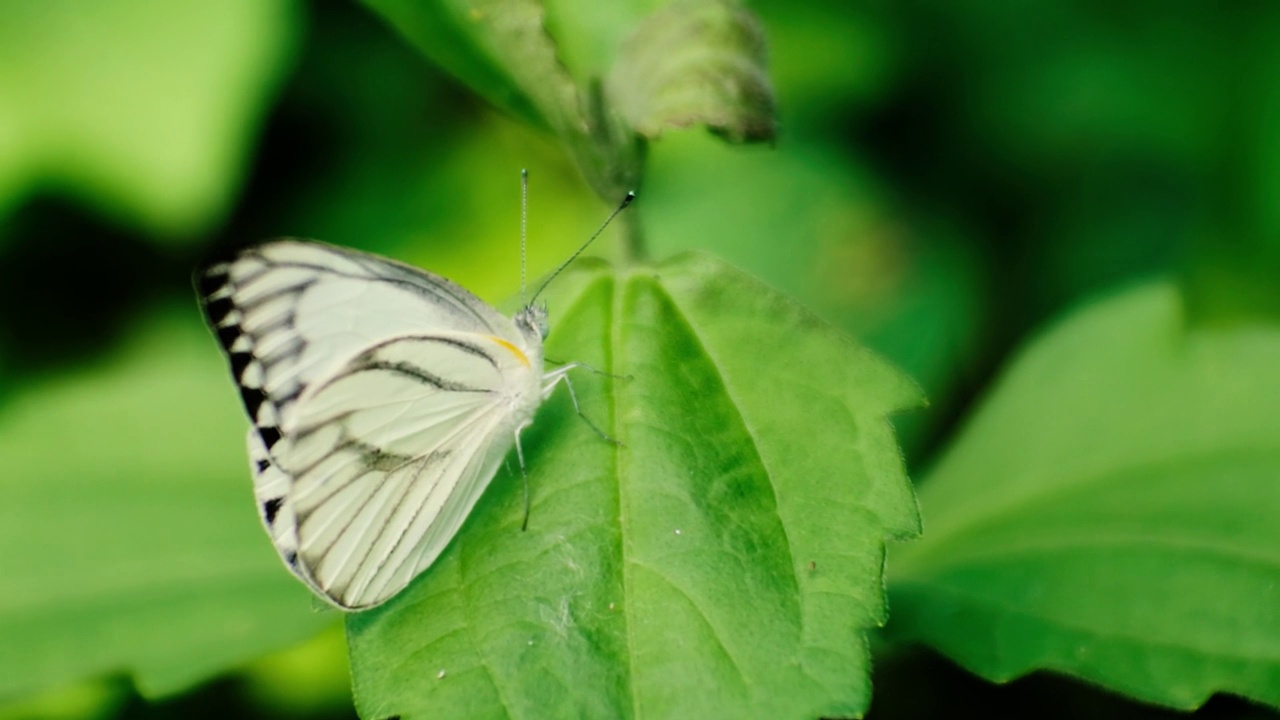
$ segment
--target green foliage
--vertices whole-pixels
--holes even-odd
[[[1280,332],[1270,326],[1201,331],[1187,328],[1177,289],[1157,284],[1108,299],[1063,322],[1020,355],[925,482],[921,500],[930,531],[922,542],[895,549],[891,566],[895,633],[930,643],[984,676],[1003,681],[1040,667],[1067,671],[1152,702],[1193,709],[1215,692],[1225,691],[1280,705],[1280,618],[1273,609],[1280,604],[1280,528],[1271,512],[1280,502],[1280,422],[1270,409],[1280,402]]]
[[[735,717],[806,717],[857,714],[868,703],[866,629],[884,621],[881,581],[885,536],[911,536],[919,522],[885,415],[918,402],[916,390],[903,377],[775,292],[708,257],[688,256],[653,268],[616,273],[602,267],[569,276],[550,302],[562,311],[548,353],[587,361],[622,377],[604,379],[604,392],[581,397],[584,406],[622,445],[603,443],[560,396],[529,433],[529,462],[534,501],[530,531],[519,533],[523,507],[518,476],[501,476],[450,549],[413,587],[383,607],[348,617],[356,698],[364,717],[417,717],[443,711],[470,717],[672,717],[726,714]]]
[[[0,421],[0,457],[4,458],[5,482],[0,485],[0,568],[7,586],[0,600],[0,663],[0,697],[13,697],[87,677],[127,670],[146,693],[171,693],[284,644],[303,639],[337,618],[310,613],[307,592],[281,574],[279,561],[261,539],[249,486],[225,481],[245,472],[239,437],[243,429],[233,398],[209,379],[223,374],[203,332],[189,312],[178,321],[171,312],[150,322],[131,346],[101,366],[29,387],[7,399]]]
[[[134,0],[90,4],[51,0],[38,3],[6,3],[0,6],[0,213],[41,185],[62,185],[108,214],[164,239],[195,235],[218,223],[236,193],[253,129],[291,54],[298,28],[293,6],[281,0],[241,0],[196,4],[156,4]]]
[[[88,4],[56,0],[0,6],[0,580],[0,718],[181,717],[350,717],[353,703],[365,717],[754,717],[1023,715],[1174,716],[1133,701],[1254,718],[1277,708],[1277,493],[1278,248],[1280,7],[1273,3],[1136,5],[1070,2],[863,3],[706,0],[371,0],[355,3]],[[549,355],[611,372],[573,375],[584,412],[623,444],[602,442],[557,390],[525,436],[534,508],[524,533],[519,475],[502,471],[443,558],[384,608],[345,618],[322,612],[279,564],[253,515],[236,400],[190,298],[189,271],[205,251],[287,233],[366,248],[432,269],[492,300],[516,294],[519,167],[530,168],[529,272],[537,278],[569,255],[627,189],[641,197],[591,249],[611,260],[580,262],[552,286]],[[922,492],[918,520],[888,415],[919,404],[922,389],[929,408],[891,418]],[[950,658],[895,677],[909,646]]]
[[[640,170],[635,144],[586,88],[580,88],[560,61],[554,39],[546,32],[544,4],[535,0],[490,0],[483,2],[458,2],[422,3],[415,0],[367,0],[424,53],[473,86],[496,103],[553,130],[592,186],[602,197],[619,198],[634,185]]]
[[[776,131],[772,90],[766,71],[766,47],[762,29],[751,14],[736,4],[698,0],[676,0],[647,18],[625,39],[606,85],[607,96],[637,133],[655,139],[667,128],[703,125],[728,138],[736,141],[773,139]]]
[[[693,246],[720,255],[786,291],[885,355],[920,384],[935,407],[972,363],[987,311],[981,292],[983,270],[968,239],[943,223],[902,219],[876,188],[868,169],[840,156],[800,142],[770,147],[732,148],[707,135],[669,134],[654,157],[642,201],[654,253],[662,258]],[[894,418],[908,452],[922,445],[925,430],[940,415],[911,412]]]

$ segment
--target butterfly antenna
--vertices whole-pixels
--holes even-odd
[[[520,281],[521,307],[525,306],[526,280],[527,213],[528,195],[528,169],[521,169],[521,207],[520,230]]]
[[[532,297],[530,303],[538,297],[551,281],[569,266],[609,225],[617,216],[632,203],[636,196],[634,191],[628,191],[627,195],[590,237],[542,283]]]

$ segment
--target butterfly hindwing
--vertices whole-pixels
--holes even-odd
[[[298,430],[278,444],[272,463],[292,480],[279,515],[295,523],[291,534],[269,527],[283,556],[296,550],[295,573],[346,608],[357,608],[377,604],[400,590],[443,551],[496,471],[520,423],[526,422],[531,411],[510,407],[511,397],[540,395],[540,376],[497,338],[470,333],[405,336],[370,347],[303,396],[298,407]]]

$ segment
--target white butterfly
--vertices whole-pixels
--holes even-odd
[[[575,364],[544,372],[543,341],[548,331],[546,307],[528,305],[510,320],[452,281],[388,259],[320,243],[283,240],[240,251],[233,259],[208,266],[196,276],[202,307],[226,354],[251,422],[248,443],[257,503],[268,533],[288,568],[323,599],[345,610],[367,609],[391,598],[439,557],[491,481],[514,442],[523,469],[519,437],[541,403]]]

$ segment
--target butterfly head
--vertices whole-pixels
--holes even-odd
[[[527,337],[544,341],[549,333],[549,324],[547,306],[543,304],[531,304],[525,307],[515,315],[514,322],[518,329]]]

